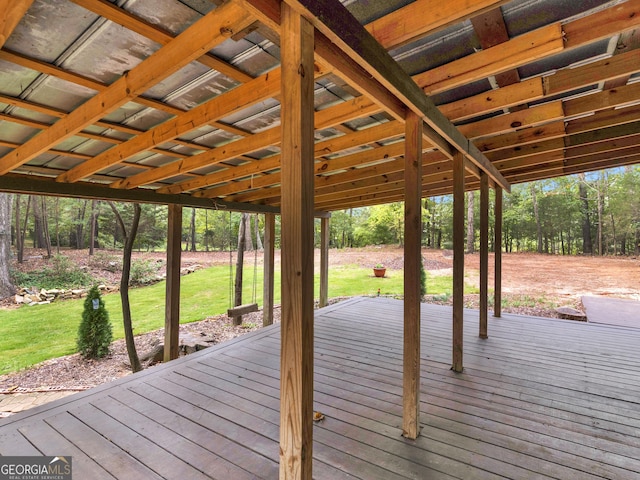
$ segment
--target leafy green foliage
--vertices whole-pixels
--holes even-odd
[[[109,353],[109,347],[112,340],[112,330],[108,313],[98,287],[94,285],[89,292],[84,302],[84,309],[82,315],[82,320],[78,330],[77,347],[81,355],[86,358],[101,358],[105,356]]]
[[[41,270],[26,273],[17,271],[12,271],[12,277],[14,284],[19,286],[45,288],[43,289],[61,288],[65,289],[72,288],[78,288],[93,283],[92,277],[86,272],[79,268],[67,257],[63,255],[55,255],[49,260],[49,265]]]
[[[157,274],[159,269],[162,264],[154,260],[144,259],[137,259],[137,260],[132,261],[131,268],[129,284],[135,286],[146,285],[157,281]]]
[[[424,266],[424,262],[421,258],[420,265],[420,293],[421,297],[425,296],[427,292],[427,277],[426,272]]]

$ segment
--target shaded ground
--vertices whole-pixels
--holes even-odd
[[[543,316],[555,316],[554,308],[566,305],[580,307],[580,297],[584,295],[603,295],[640,300],[640,262],[639,258],[591,257],[569,257],[518,253],[503,255],[503,312]],[[125,344],[121,340],[113,343],[112,353],[105,359],[94,361],[84,361],[76,355],[50,360],[32,368],[15,374],[0,376],[0,399],[7,394],[20,395],[29,392],[86,388],[129,374]],[[367,268],[382,262],[388,269],[401,269],[403,265],[403,252],[401,248],[390,246],[355,249],[331,250],[330,255],[330,266],[355,265]],[[220,342],[258,328],[261,323],[261,311],[245,317],[245,324],[241,327],[233,327],[225,315],[181,326],[181,330],[197,335],[211,336]],[[63,252],[98,278],[102,278],[106,283],[118,284],[119,273],[102,269],[99,265],[120,257],[118,252],[100,252],[100,261],[89,259],[86,250]],[[440,251],[424,249],[423,254],[425,267],[430,275],[450,275],[452,267],[452,251]],[[229,265],[229,252],[182,252],[182,266],[200,265],[204,267],[215,265]],[[136,340],[140,354],[148,351],[163,340],[163,330],[137,336]],[[478,284],[479,254],[467,254],[465,260],[467,283]],[[28,251],[26,263],[14,267],[25,271],[42,268],[46,261],[38,251]],[[164,252],[151,253],[134,253],[134,258],[164,260]],[[466,295],[466,307],[477,308],[478,295]],[[450,303],[450,297],[442,296],[435,298],[427,296],[427,301],[444,304]],[[493,256],[491,254],[489,288],[493,288]],[[253,253],[247,253],[244,260],[253,265]],[[316,269],[319,264],[319,253],[316,251]],[[260,252],[256,261],[263,263]],[[274,315],[279,321],[279,308]],[[279,264],[279,251],[275,259]]]

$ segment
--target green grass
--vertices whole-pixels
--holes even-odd
[[[47,305],[26,306],[16,309],[0,311],[0,375],[22,369],[45,360],[75,353],[77,332],[80,323],[84,299],[63,301]],[[229,307],[229,267],[218,266],[200,270],[181,278],[181,323],[188,323],[226,312]],[[388,270],[384,278],[375,278],[371,269],[354,266],[343,266],[329,269],[329,297],[368,295],[377,295],[379,289],[382,296],[399,296],[403,294],[403,272],[399,270]],[[164,323],[165,281],[147,287],[130,290],[130,298],[134,333],[139,334],[162,328]],[[123,338],[122,315],[119,292],[103,296],[112,323],[114,340]],[[427,275],[427,294],[451,294],[453,278],[445,276],[432,277]],[[243,303],[253,303],[253,268],[245,268]],[[256,270],[256,301],[262,306],[262,267]],[[280,277],[278,272],[275,278],[275,302],[280,304]],[[319,274],[315,274],[315,296],[319,298]]]

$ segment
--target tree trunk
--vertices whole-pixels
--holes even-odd
[[[243,213],[242,216],[241,223],[244,224],[244,236],[243,243],[245,251],[253,251],[254,249],[252,238],[251,229],[251,217],[249,213]]]
[[[60,238],[59,223],[60,219],[59,204],[59,197],[55,197],[55,223],[56,245],[56,250],[57,254],[60,254]]]
[[[45,221],[43,217],[42,206],[43,197],[37,197],[33,199],[34,230],[33,243],[33,247],[41,249],[46,247],[46,243],[44,233],[44,223]]]
[[[75,249],[84,249],[84,221],[87,203],[88,203],[88,200],[82,200],[81,203],[81,208],[78,209],[76,219],[75,240]]]
[[[97,207],[97,200],[92,200],[91,208],[90,227],[89,250],[89,255],[92,256],[94,255],[95,242],[96,234],[97,210],[96,205]]]
[[[597,208],[598,222],[597,233],[598,249],[598,253],[601,257],[603,254],[603,212],[604,206],[603,191],[603,182],[599,182],[599,187],[597,191]]]
[[[18,263],[23,264],[24,251],[22,230],[20,222],[21,210],[21,196],[18,194],[16,194],[15,199],[15,233],[15,243],[16,247],[17,259]]]
[[[593,247],[591,237],[591,229],[589,209],[588,194],[585,176],[584,174],[579,174],[579,193],[581,202],[582,222],[583,248],[583,254],[593,254]]]
[[[259,219],[258,214],[255,214],[255,223],[256,243],[256,247],[258,251],[262,251],[264,249],[262,241],[260,236],[259,225]]]
[[[47,206],[46,197],[41,197],[42,211],[41,209],[43,224],[42,222],[42,227],[45,245],[47,252],[47,258],[51,258],[51,240],[49,231],[48,218],[48,211]]]
[[[129,282],[131,267],[131,256],[140,218],[141,208],[139,204],[134,204],[134,215],[130,231],[127,231],[121,216],[112,202],[108,202],[114,212],[116,219],[122,230],[125,241],[123,256],[122,274],[120,284],[120,293],[123,316],[123,321],[126,345],[131,367],[133,373],[140,371],[142,367],[137,352],[133,333],[131,311],[129,297]]]
[[[26,232],[28,224],[29,213],[31,202],[31,195],[28,195],[26,209],[24,218],[24,222],[20,226],[20,217],[18,208],[16,214],[16,222],[17,236],[20,237],[20,241],[18,251],[18,262],[23,264],[24,256],[24,248],[26,236]]]
[[[543,253],[543,248],[542,229],[539,214],[536,190],[533,184],[531,184],[531,192],[534,211],[534,215],[536,224],[537,236],[537,253]]]
[[[467,201],[468,202],[467,209],[467,244],[466,249],[467,253],[474,253],[474,243],[475,239],[474,230],[474,214],[475,192],[473,191],[468,192]]]
[[[208,209],[205,209],[205,233],[204,237],[205,249],[206,252],[209,252],[209,240],[210,234],[209,236],[208,217]]]
[[[190,227],[190,238],[191,242],[190,247],[190,251],[195,252],[196,250],[196,209],[192,208],[191,222]]]
[[[11,203],[12,199],[10,194],[4,193],[0,193],[0,298],[5,298],[15,294],[15,289],[11,281],[9,268],[10,264],[11,248]]]

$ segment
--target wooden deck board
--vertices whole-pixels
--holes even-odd
[[[347,479],[527,479],[532,478],[565,480],[634,479],[640,476],[640,361],[637,355],[640,330],[573,322],[504,315],[501,319],[489,318],[489,339],[477,339],[478,312],[465,311],[465,372],[458,374],[451,371],[451,308],[423,305],[421,339],[421,435],[415,442],[402,438],[402,302],[385,299],[355,299],[317,311],[315,331],[315,409],[327,417],[314,426],[314,478],[324,480]],[[78,477],[107,478],[278,478],[280,329],[276,325],[187,357],[0,421],[0,455],[31,454],[72,455]]]

